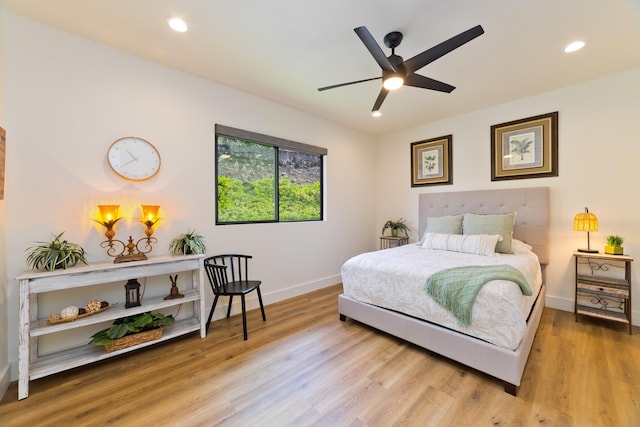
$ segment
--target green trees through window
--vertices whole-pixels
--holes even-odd
[[[216,224],[225,224],[263,222],[314,221],[323,219],[322,187],[323,155],[327,153],[325,149],[222,126],[216,124]]]

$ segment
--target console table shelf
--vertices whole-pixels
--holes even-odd
[[[58,372],[98,361],[151,345],[192,332],[200,330],[200,325],[198,321],[194,319],[186,319],[177,321],[164,327],[162,337],[157,340],[145,342],[134,346],[110,352],[106,352],[103,347],[89,344],[55,352],[51,354],[40,356],[36,360],[31,363],[29,376],[31,380],[41,378]]]
[[[162,256],[143,261],[116,264],[106,263],[74,267],[64,270],[40,272],[26,272],[16,278],[20,283],[20,288],[18,368],[19,373],[18,388],[18,399],[28,398],[29,381],[118,355],[199,330],[202,339],[206,336],[204,313],[204,279],[203,260],[205,255],[189,255],[187,256]],[[117,303],[108,309],[96,314],[67,322],[48,324],[46,318],[38,318],[38,294],[66,289],[102,285],[145,277],[150,277],[179,272],[191,272],[191,287],[179,290],[185,297],[166,300],[162,297],[144,299],[141,306],[126,309],[123,303]],[[102,346],[86,344],[44,355],[38,354],[38,337],[83,327],[137,314],[181,305],[186,303],[191,304],[193,308],[193,315],[185,319],[178,319],[173,323],[164,327],[162,338],[111,352],[106,352]]]

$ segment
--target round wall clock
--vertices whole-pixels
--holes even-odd
[[[108,150],[108,161],[111,168],[116,174],[125,179],[135,181],[143,181],[151,178],[157,174],[160,168],[161,162],[160,154],[154,145],[144,139],[137,137],[123,137],[113,142]]]

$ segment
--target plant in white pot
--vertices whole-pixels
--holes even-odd
[[[408,233],[407,232],[411,230],[406,224],[406,220],[402,218],[395,221],[388,220],[384,225],[382,231],[382,236],[387,229],[390,229],[392,237],[398,237],[399,232],[401,232],[408,237]]]
[[[51,242],[35,242],[40,244],[27,249],[28,254],[26,259],[27,267],[34,269],[38,269],[42,268],[51,271],[58,269],[65,269],[73,266],[80,262],[87,264],[85,256],[85,251],[79,244],[60,239],[65,232],[62,232],[54,237]]]
[[[176,237],[169,243],[169,250],[172,254],[177,255],[203,254],[206,253],[206,246],[204,242],[205,238],[193,229]]]

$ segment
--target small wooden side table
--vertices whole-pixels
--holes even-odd
[[[628,325],[630,334],[632,334],[632,318],[631,265],[633,258],[628,255],[612,255],[596,253],[589,253],[575,252],[574,256],[575,260],[575,316],[577,322],[579,314],[620,322]]]
[[[405,236],[405,237],[382,236],[380,238],[380,249],[385,249],[397,247],[405,245],[409,243],[409,238]]]

